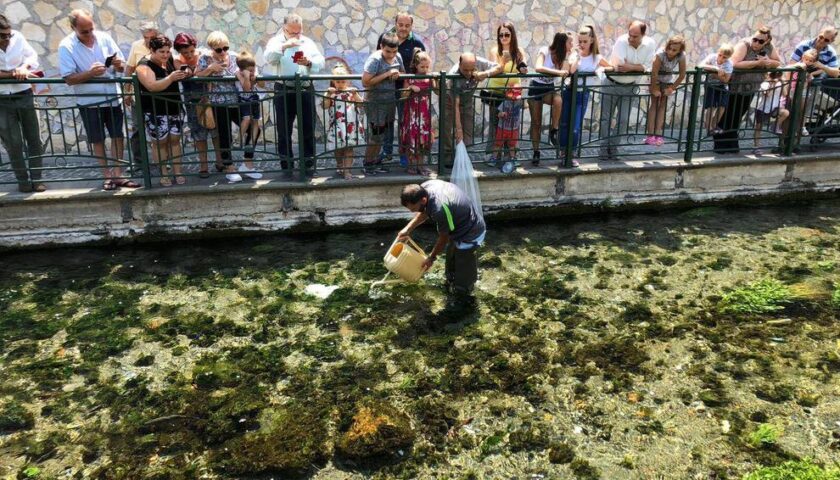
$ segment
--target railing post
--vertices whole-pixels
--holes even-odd
[[[689,121],[687,129],[686,148],[684,159],[685,163],[689,163],[693,160],[694,147],[694,140],[696,135],[697,123],[697,117],[699,106],[699,99],[700,95],[701,81],[703,74],[703,70],[699,67],[694,70],[694,77],[692,85],[692,92],[689,110]]]
[[[800,131],[799,125],[801,112],[805,107],[803,95],[806,71],[797,67],[795,74],[797,79],[796,86],[793,96],[793,102],[788,131],[783,153],[786,156],[791,156],[794,148],[794,142],[797,142],[797,138],[802,138],[798,136]]]
[[[450,130],[446,122],[446,97],[447,93],[446,76],[446,71],[439,71],[439,130],[443,133],[439,136],[438,143],[438,176],[443,176],[445,172],[445,157],[443,135],[453,135],[452,143],[453,147],[455,146],[454,135],[454,128]]]
[[[295,96],[297,116],[298,144],[298,164],[300,172],[300,177],[302,181],[307,181],[306,168],[305,148],[304,143],[304,128],[309,128],[309,126],[304,124],[302,120],[304,119],[303,110],[302,85],[300,72],[295,72]],[[314,168],[314,158],[313,160],[313,170]]]
[[[152,189],[151,172],[151,167],[149,159],[145,125],[144,124],[144,112],[142,111],[141,96],[141,92],[139,80],[135,72],[132,76],[134,103],[133,115],[135,122],[135,128],[138,132],[139,142],[140,162],[143,174],[144,188],[148,189]],[[141,123],[137,124],[138,116]],[[129,149],[131,148],[129,138]]]
[[[567,142],[565,148],[564,168],[571,168],[573,159],[575,131],[577,120],[576,116],[577,100],[577,90],[579,75],[577,71],[572,75],[569,89],[570,87],[570,112],[567,118]]]

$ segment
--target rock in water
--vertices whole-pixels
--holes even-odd
[[[341,437],[337,445],[337,452],[346,457],[356,459],[369,459],[376,457],[395,454],[399,449],[410,446],[413,442],[415,434],[406,415],[387,404],[376,402],[370,402],[360,406],[354,416],[350,428]]]

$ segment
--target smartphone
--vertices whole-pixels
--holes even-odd
[[[298,51],[294,53],[292,59],[295,63],[296,62],[302,58],[303,58],[304,54],[302,51]]]
[[[117,53],[115,53],[105,59],[105,64],[104,64],[106,68],[110,67],[113,63],[117,55]]]
[[[180,70],[183,71],[188,71],[190,70],[190,66],[188,65],[181,65]]]

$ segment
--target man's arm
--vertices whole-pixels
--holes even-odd
[[[423,264],[423,269],[428,270],[432,265],[436,259],[444,250],[450,238],[449,234],[445,232],[440,232],[438,236],[437,240],[431,252],[430,251],[426,260]]]
[[[414,218],[399,232],[397,237],[399,241],[404,241],[408,238],[415,228],[425,222],[429,217],[425,213],[421,212],[416,212]]]

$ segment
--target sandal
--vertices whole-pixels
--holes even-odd
[[[215,167],[217,172],[222,172],[225,170],[226,166],[224,165],[220,165],[219,163],[215,163]]]
[[[354,177],[352,173],[348,170],[343,173],[343,178],[346,180],[352,180]]]
[[[183,175],[176,175],[175,179],[175,183],[179,185],[183,185],[186,184],[187,180],[186,179]]]
[[[106,191],[111,191],[116,190],[117,186],[112,180],[108,180],[104,181],[102,189]]]
[[[199,173],[199,177],[202,178],[209,178],[210,174],[209,175],[209,171],[205,170],[200,170]]]
[[[133,188],[139,188],[141,185],[129,179],[117,179],[113,181],[113,184],[118,187]]]
[[[172,185],[172,180],[168,177],[161,177],[159,181],[160,185],[164,187],[171,187]]]

